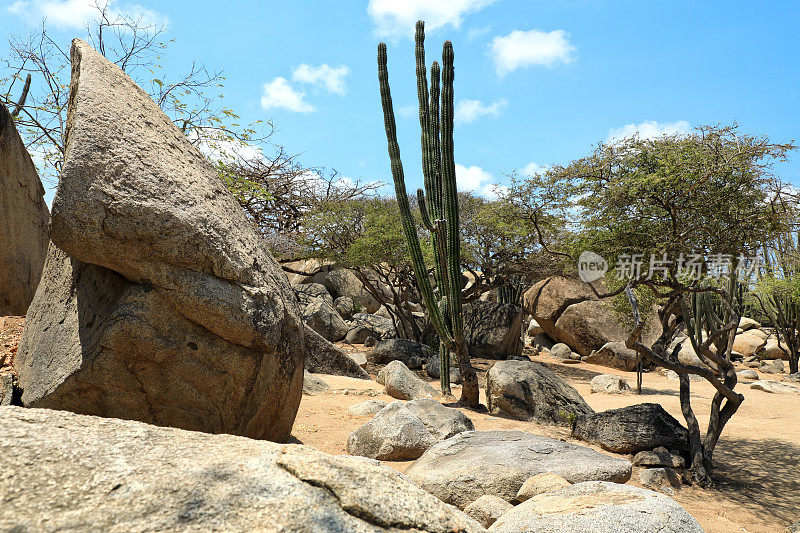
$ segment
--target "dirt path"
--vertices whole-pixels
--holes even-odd
[[[708,490],[685,486],[673,497],[697,519],[708,533],[727,533],[739,531],[773,533],[800,519],[800,395],[777,395],[751,389],[744,383],[736,388],[747,398],[740,409],[727,425],[716,451],[716,488]],[[332,454],[345,454],[348,435],[371,418],[352,415],[346,407],[371,398],[394,402],[377,383],[334,376],[321,376],[333,389],[324,395],[303,397],[292,434],[297,440]],[[683,423],[677,394],[678,383],[656,373],[645,373],[643,396],[592,394],[589,385],[590,379],[601,372],[621,375],[635,386],[635,374],[587,364],[565,365],[547,357],[535,357],[539,361],[544,362],[576,388],[593,408],[598,411],[645,402],[657,402]],[[478,430],[516,429],[587,445],[569,438],[567,429],[514,420],[505,417],[466,411]],[[713,388],[704,381],[692,383],[693,405],[702,425],[706,421]],[[410,462],[384,462],[403,472]],[[493,362],[478,360],[475,365],[485,370]],[[634,468],[631,484],[638,485],[638,469]],[[763,379],[778,379],[773,375],[765,374]]]

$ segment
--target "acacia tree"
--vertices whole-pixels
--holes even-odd
[[[141,15],[131,15],[110,10],[106,1],[98,0],[94,6],[96,13],[94,19],[87,24],[85,38],[101,53],[127,73],[141,86],[145,88],[162,109],[191,140],[197,143],[210,139],[216,143],[264,142],[272,132],[271,125],[257,122],[245,127],[238,123],[239,117],[231,110],[222,105],[222,86],[224,79],[222,71],[212,71],[196,61],[185,74],[171,80],[166,77],[160,64],[161,55],[171,41],[165,39],[166,27]],[[9,39],[9,56],[0,61],[0,102],[14,109],[15,121],[28,149],[41,163],[39,171],[44,181],[53,181],[59,173],[65,147],[66,119],[71,74],[69,44],[56,41],[48,31],[47,22],[43,21],[40,29],[25,35],[12,35]]]
[[[358,200],[372,196],[381,183],[377,182],[364,183],[342,178],[335,169],[328,173],[322,168],[310,168],[299,162],[297,155],[289,154],[278,145],[271,155],[259,154],[255,157],[244,157],[234,154],[229,157],[226,153],[216,161],[217,171],[257,229],[267,241],[273,253],[286,261],[296,260],[295,255],[304,253],[298,240],[301,235],[310,236],[303,226],[307,222],[314,222],[325,210],[350,200]],[[314,212],[315,217],[305,218]]]
[[[521,190],[524,198],[532,199],[530,215],[542,247],[573,259],[579,250],[591,250],[607,258],[617,258],[616,271],[624,281],[614,291],[594,294],[606,298],[626,294],[634,326],[626,345],[654,364],[679,374],[681,408],[689,430],[690,467],[694,480],[704,485],[711,483],[713,452],[726,423],[735,413],[745,397],[734,391],[737,381],[731,358],[731,347],[741,314],[741,295],[752,274],[753,259],[763,244],[782,231],[783,221],[775,208],[779,198],[770,194],[776,179],[771,170],[775,161],[783,160],[794,145],[771,143],[768,138],[741,134],[735,126],[700,128],[688,135],[673,135],[652,139],[630,138],[614,144],[599,144],[589,156],[521,181],[508,194]],[[691,404],[689,375],[698,375],[715,387],[707,433],[702,437]],[[649,347],[640,340],[643,326],[637,290],[649,293],[660,305],[662,336]],[[703,365],[687,364],[677,359],[682,345],[672,343],[684,330]],[[564,244],[547,240],[548,230],[560,217],[571,230]]]
[[[464,293],[464,302],[472,301],[487,290],[534,282],[561,270],[559,263],[543,250],[531,236],[533,227],[514,203],[488,199],[469,192],[460,192],[459,196],[460,226],[462,246],[461,255],[462,266],[476,281]]]
[[[787,225],[787,230],[765,244],[763,254],[764,264],[760,272],[759,282],[750,295],[764,315],[775,329],[778,342],[778,348],[783,350],[788,354],[790,373],[797,373],[800,354],[800,232],[798,228],[798,194],[782,189],[778,194]]]
[[[392,199],[373,197],[337,198],[321,202],[304,216],[300,227],[302,252],[304,256],[332,262],[341,267],[350,269],[358,278],[369,293],[386,307],[399,336],[422,341],[425,328],[414,315],[415,306],[408,304],[419,302],[420,298],[415,279],[414,268],[409,258],[406,242],[400,227],[400,216],[396,202]]]

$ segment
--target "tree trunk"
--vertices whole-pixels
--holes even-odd
[[[461,342],[457,342],[455,346],[455,352],[458,363],[462,381],[462,394],[459,403],[467,407],[476,408],[480,406],[479,397],[479,388],[477,375],[471,364],[466,345],[463,340]]]
[[[710,478],[711,460],[706,455],[697,419],[694,414],[690,402],[690,382],[687,373],[679,374],[680,391],[679,395],[682,412],[687,423],[687,427],[689,434],[690,470],[693,480],[704,487],[708,486],[711,482]]]

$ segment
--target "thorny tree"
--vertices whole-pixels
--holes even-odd
[[[91,45],[135,79],[140,86],[146,87],[152,97],[189,138],[196,142],[213,139],[217,142],[237,143],[266,140],[272,132],[270,125],[262,133],[258,122],[248,126],[239,125],[237,114],[221,105],[223,76],[221,71],[212,71],[195,62],[186,74],[171,81],[161,74],[161,55],[171,41],[165,40],[166,26],[141,14],[128,14],[110,10],[107,2],[99,0],[95,5],[96,17],[87,25],[85,37]],[[13,109],[18,127],[29,150],[40,163],[39,170],[44,181],[52,182],[59,173],[65,147],[66,114],[71,74],[69,44],[60,42],[51,37],[45,20],[39,30],[26,35],[12,35],[9,40],[9,56],[0,62],[0,102]]]
[[[794,145],[771,143],[768,138],[742,134],[733,126],[700,128],[688,135],[674,135],[651,139],[630,138],[614,144],[600,144],[589,156],[514,184],[507,195],[525,195],[530,201],[530,215],[543,248],[573,258],[582,250],[593,250],[612,262],[624,253],[630,261],[641,260],[642,269],[632,268],[623,284],[608,277],[605,283],[618,288],[602,294],[593,287],[597,296],[605,298],[626,296],[635,327],[626,343],[648,361],[679,374],[681,407],[689,429],[690,467],[694,480],[704,485],[711,483],[713,452],[726,423],[744,400],[734,389],[737,381],[731,357],[732,342],[741,316],[741,298],[752,273],[752,260],[764,244],[783,230],[783,220],[776,208],[779,197],[773,193],[776,179],[772,172],[773,162],[783,160]],[[716,391],[711,406],[708,430],[702,438],[691,404],[689,375],[697,375],[709,382]],[[645,294],[658,302],[663,335],[649,347],[640,340],[643,326],[639,301]],[[548,231],[560,218],[563,227],[574,228],[561,247],[547,239]],[[683,344],[689,340],[702,365],[690,364],[677,359]]]

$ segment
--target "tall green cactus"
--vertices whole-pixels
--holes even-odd
[[[434,274],[437,290],[433,290],[421,249],[415,220],[411,211],[406,190],[389,84],[385,42],[378,45],[378,74],[391,169],[404,233],[410,250],[411,258],[420,292],[440,341],[442,393],[450,394],[449,350],[456,355],[462,378],[462,403],[469,406],[479,405],[477,376],[471,365],[464,340],[461,283],[459,213],[455,169],[453,134],[454,95],[453,91],[454,59],[452,44],[447,40],[443,47],[440,91],[438,62],[434,62],[431,69],[431,82],[429,94],[424,49],[424,23],[418,20],[416,28],[416,40],[415,53],[421,139],[422,164],[425,190],[419,189],[417,193],[423,226],[430,232],[434,251]]]

